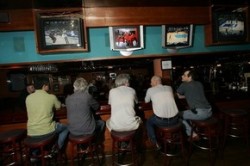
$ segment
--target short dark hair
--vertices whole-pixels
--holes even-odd
[[[192,79],[193,80],[198,80],[198,76],[196,71],[193,69],[189,69],[186,71],[189,71],[188,76],[190,77],[191,75]]]
[[[36,88],[34,89],[42,89],[44,85],[49,85],[49,79],[45,77],[37,77],[35,81],[34,87]]]

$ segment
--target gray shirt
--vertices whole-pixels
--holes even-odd
[[[192,81],[188,82],[183,82],[177,90],[177,94],[178,93],[181,95],[185,96],[185,97],[190,108],[190,109],[197,108],[211,108],[211,107],[205,96],[204,91],[203,85],[200,82],[196,81]]]
[[[80,135],[91,134],[94,132],[96,125],[93,113],[94,112],[99,109],[99,103],[89,94],[87,90],[86,90],[82,92],[76,92],[66,98],[67,116],[68,124],[68,128],[71,134],[76,135]]]

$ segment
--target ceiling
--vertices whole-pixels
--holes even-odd
[[[171,6],[208,6],[213,4],[234,5],[239,5],[250,4],[250,0],[236,0],[228,2],[228,0],[158,0],[154,1],[150,0],[0,0],[0,9],[12,9],[39,8],[56,8],[83,7],[89,8],[100,7],[150,7]]]

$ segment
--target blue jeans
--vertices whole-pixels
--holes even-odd
[[[146,125],[148,137],[154,145],[155,143],[156,145],[157,140],[156,139],[155,130],[155,126],[163,127],[167,127],[172,126],[178,123],[178,118],[179,120],[178,116],[176,116],[172,118],[166,119],[168,118],[162,119],[158,118],[156,115],[152,115],[147,121]]]
[[[206,109],[204,108],[196,108],[197,113],[196,114],[194,113],[190,110],[186,110],[180,113],[180,114],[183,119],[182,121],[185,126],[186,132],[186,133],[189,137],[191,134],[191,127],[189,123],[188,124],[188,120],[203,120],[208,118],[212,116],[212,113],[211,108]]]
[[[58,135],[58,146],[60,150],[63,146],[67,137],[69,132],[67,126],[67,125],[60,123],[57,122],[56,125],[55,131]]]

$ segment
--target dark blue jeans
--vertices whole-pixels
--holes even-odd
[[[178,123],[179,119],[179,117],[177,116],[170,118],[167,119],[167,118],[162,119],[157,117],[156,115],[152,115],[147,121],[146,125],[148,137],[154,145],[155,143],[156,145],[157,140],[156,139],[155,130],[155,126],[163,127],[167,127],[176,125]]]
[[[104,140],[104,135],[106,124],[105,126],[105,121],[101,120],[96,120],[96,126],[95,130],[96,140],[98,143],[102,143]]]

